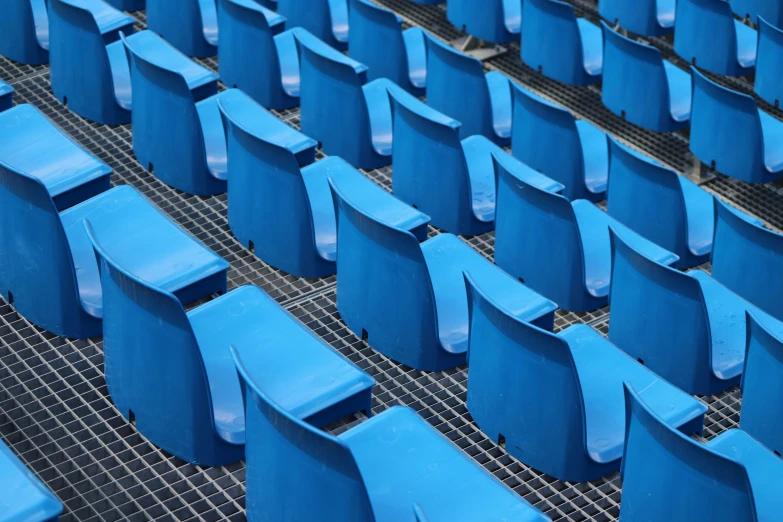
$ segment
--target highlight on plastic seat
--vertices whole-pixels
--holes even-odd
[[[599,27],[583,18],[577,18],[571,4],[557,0],[524,0],[521,43],[521,59],[529,66],[549,78],[571,85],[586,85],[601,80],[603,56],[601,31]]]
[[[754,23],[761,17],[767,22],[777,27],[783,27],[783,4],[775,0],[729,0],[732,11],[739,17],[743,19],[747,19]]]
[[[302,27],[330,46],[341,51],[347,49],[349,34],[348,0],[277,0],[277,11],[287,19],[288,27]]]
[[[598,4],[598,11],[602,18],[608,21],[611,26],[617,25],[621,28],[636,34],[650,36],[659,36],[673,32],[674,26],[676,1],[672,0],[638,0],[634,2],[629,2],[625,0],[600,0]]]
[[[520,177],[544,190],[560,192],[563,186],[512,157],[486,137],[477,134],[460,141],[460,123],[439,112],[407,93],[392,95],[394,123],[392,190],[397,197],[432,217],[434,227],[459,235],[477,235],[493,229],[495,214],[495,163],[512,170]]]
[[[386,223],[386,218],[371,201],[349,199],[343,188],[330,180],[337,213],[337,308],[344,322],[356,335],[366,339],[372,348],[391,359],[419,370],[436,371],[451,368],[465,363],[468,344],[468,305],[462,273],[465,269],[489,291],[496,292],[498,301],[516,317],[547,329],[553,328],[555,304],[517,282],[453,234],[441,234],[420,244],[419,239],[409,231]]]
[[[470,35],[486,41],[497,43],[505,43],[518,40],[522,22],[522,0],[450,0],[447,4],[447,15],[449,22],[460,30],[463,30]]]
[[[440,112],[461,122],[460,137],[462,139],[478,134],[485,136],[501,146],[508,145],[512,127],[511,80],[499,71],[484,72],[482,62],[476,58],[465,54],[432,37],[428,39],[427,78],[426,100],[428,105]]]
[[[625,434],[625,416],[623,382],[628,381],[644,391],[645,397],[667,421],[687,434],[701,433],[706,406],[661,378],[623,352],[589,325],[574,325],[555,335],[513,316],[466,273],[470,318],[469,378],[467,388],[467,408],[480,429],[493,440],[505,442],[505,450],[524,463],[559,480],[578,482],[593,480],[619,469]]]
[[[4,111],[11,108],[13,104],[12,100],[14,89],[13,87],[0,80],[0,112]]]
[[[137,11],[145,9],[146,4],[146,0],[105,0],[110,4],[119,9],[126,11]]]
[[[783,30],[769,23],[763,18],[759,17],[757,26],[759,35],[756,71],[754,82],[754,91],[760,98],[777,107],[783,99]]]
[[[757,46],[757,31],[735,19],[728,0],[677,0],[674,45],[674,51],[682,58],[693,65],[716,74],[730,76],[740,76],[752,73],[755,67]]]
[[[51,41],[50,62],[50,82],[54,95],[71,110],[82,117],[104,124],[113,125],[125,124],[131,121],[131,82],[128,58],[120,38],[120,32],[134,42],[134,18],[116,9],[102,0],[50,0],[50,37]]]
[[[181,52],[190,57],[204,58],[216,55],[218,43],[218,19],[217,0],[146,0],[146,14],[147,28],[159,35]]]
[[[0,513],[0,520],[8,522],[33,522],[56,521],[63,510],[62,504],[57,498],[22,462],[0,439],[0,483],[4,486],[0,491],[0,505],[3,509]]]
[[[783,461],[742,430],[730,429],[705,444],[692,439],[673,428],[652,409],[631,387],[626,385],[627,433],[621,473],[623,485],[619,518],[621,522],[643,522],[665,520],[708,520],[716,522],[752,522],[773,521],[779,519],[779,502],[783,489],[779,478],[783,470]]]
[[[371,80],[387,78],[416,96],[424,96],[427,76],[427,35],[421,28],[413,27],[403,31],[401,18],[391,11],[366,0],[350,0],[349,11],[350,28],[349,41],[349,53],[352,58],[368,66],[367,77]]]
[[[48,63],[49,59],[49,26],[46,0],[3,0],[3,13],[0,17],[0,55],[17,62],[30,65],[38,65]]]
[[[595,202],[605,199],[608,171],[608,147],[606,133],[585,120],[578,120],[567,110],[552,103],[517,85],[513,85],[513,105],[512,155],[527,165],[564,185],[563,194],[570,199],[587,199]]]
[[[223,465],[243,459],[246,434],[245,412],[239,378],[230,353],[232,344],[240,349],[250,371],[288,408],[317,425],[325,425],[357,411],[370,413],[373,379],[329,347],[257,286],[243,286],[186,313],[178,297],[133,274],[103,248],[86,220],[85,225],[101,265],[101,282],[106,303],[103,344],[107,387],[113,402],[124,418],[135,422],[136,429],[159,447],[186,461],[201,465]]]
[[[689,143],[691,152],[702,162],[723,174],[750,183],[765,183],[783,176],[783,122],[758,109],[752,96],[730,90],[709,79],[692,67],[693,93],[690,139]]]
[[[602,102],[609,110],[631,123],[658,132],[672,132],[680,129],[689,123],[691,108],[691,79],[689,74],[663,58],[658,48],[635,41],[618,33],[602,22],[604,38],[604,65],[602,83]]]
[[[250,522],[265,520],[317,520],[321,522],[426,522],[425,512],[433,520],[503,520],[511,522],[548,522],[548,518],[499,481],[443,436],[412,409],[401,406],[392,407],[337,436],[319,430],[272,394],[269,385],[253,372],[245,353],[233,350],[234,361],[243,382],[248,432],[246,455],[247,517]]]
[[[659,262],[668,265],[677,262],[677,256],[629,229],[592,203],[585,200],[570,201],[561,195],[546,191],[528,183],[509,170],[498,169],[498,179],[495,240],[495,264],[536,291],[558,303],[562,309],[577,312],[595,310],[607,304],[610,287],[612,266],[610,236],[610,228],[617,230],[632,245]]]

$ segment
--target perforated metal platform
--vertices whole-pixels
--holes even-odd
[[[63,521],[167,520],[244,521],[244,462],[218,468],[196,467],[157,449],[129,425],[112,405],[104,382],[101,338],[74,341],[56,337],[29,324],[0,299],[0,436],[64,503]],[[553,479],[520,463],[482,433],[472,421],[465,407],[467,369],[463,367],[443,372],[420,372],[393,362],[374,351],[345,327],[336,311],[334,278],[300,279],[271,268],[238,243],[227,228],[225,195],[206,198],[191,196],[168,187],[144,171],[132,155],[130,126],[110,127],[90,123],[68,111],[50,93],[47,67],[22,66],[0,58],[0,76],[16,88],[15,103],[34,103],[78,141],[114,168],[113,183],[134,185],[186,229],[230,262],[229,285],[258,284],[327,342],[375,378],[373,414],[399,403],[411,406],[473,458],[520,495],[555,520],[604,522],[618,519],[621,491],[618,474],[589,483],[573,484]],[[629,144],[683,173],[693,165],[686,134],[654,134],[626,123],[601,106],[599,87],[574,88],[545,79],[519,61],[519,44],[511,44],[508,53],[490,60],[487,67],[500,69],[533,90],[561,104]],[[779,185],[751,186],[719,175],[704,186],[779,229],[783,228],[783,188]],[[399,13],[410,25],[419,25],[448,41],[461,35],[446,20],[444,6],[420,6],[404,0],[375,0]],[[737,424],[740,407],[739,391],[735,389],[703,399],[710,407],[704,435],[708,439]],[[588,314],[557,313],[557,331],[575,323],[588,323],[607,333],[609,317],[607,308]],[[487,257],[493,257],[494,237],[491,233],[468,239],[471,245]],[[587,0],[573,0],[580,15],[597,21],[595,4]],[[390,189],[390,167],[365,173],[373,180]],[[335,434],[364,419],[359,416],[332,425]],[[298,110],[278,114],[293,125],[298,125]],[[749,85],[738,79],[731,87],[749,90]],[[666,50],[671,44],[657,38],[653,43]],[[136,13],[139,29],[144,27],[143,13]],[[216,70],[215,59],[201,61]]]

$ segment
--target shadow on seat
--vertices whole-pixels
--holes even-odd
[[[0,80],[0,112],[10,109],[13,105],[13,100],[12,100],[14,91],[13,87]]]
[[[3,13],[0,17],[0,55],[17,62],[30,65],[39,65],[49,63],[49,24],[46,0],[3,0]]]
[[[145,9],[146,5],[146,0],[105,0],[110,4],[119,9],[126,11],[137,11]]]
[[[187,56],[201,58],[213,56],[217,53],[218,39],[218,19],[217,0],[146,0],[146,14],[147,28],[159,35],[181,52]]]
[[[463,30],[470,35],[485,41],[496,43],[506,43],[519,40],[522,20],[522,0],[450,0],[447,4],[447,15],[449,22],[459,30]]]
[[[636,34],[650,36],[660,36],[671,33],[674,27],[676,1],[672,0],[637,0],[632,3],[625,0],[600,0],[598,7],[599,15],[613,26],[617,25],[621,28]]]

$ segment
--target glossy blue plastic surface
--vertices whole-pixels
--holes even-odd
[[[697,158],[721,173],[751,183],[763,183],[771,181],[783,175],[783,122],[758,109],[752,96],[730,90],[714,82],[692,67],[693,91],[690,140],[690,149]]]
[[[754,439],[739,429],[730,429],[704,445],[675,430],[653,411],[634,390],[626,385],[627,433],[622,469],[623,491],[619,522],[646,522],[700,520],[715,522],[771,522],[779,519],[780,498],[783,493],[780,477],[783,472],[783,462]]]
[[[447,4],[447,15],[449,22],[460,30],[464,30],[468,34],[483,40],[496,43],[505,43],[518,40],[522,21],[522,0],[450,0]]]
[[[110,4],[119,9],[126,11],[134,11],[143,10],[146,4],[146,0],[105,0]]]
[[[52,493],[19,459],[4,443],[0,440],[0,522],[37,522],[56,521],[63,508],[62,504]]]
[[[773,105],[778,106],[783,97],[783,31],[759,17],[758,22],[759,41],[756,68],[756,73],[754,81],[754,91],[764,100]]]
[[[510,79],[499,71],[491,71],[485,74],[482,62],[451,47],[436,38],[429,38],[427,43],[428,51],[427,65],[428,69],[426,94],[427,104],[436,110],[461,122],[460,135],[462,139],[478,134],[483,135],[502,146],[508,145],[511,131],[512,117]]]
[[[733,12],[739,17],[743,19],[748,18],[752,23],[757,23],[757,18],[762,18],[777,27],[783,27],[783,4],[777,0],[729,0]]]
[[[468,306],[462,273],[466,269],[486,288],[498,294],[497,299],[515,316],[551,330],[553,324],[553,313],[557,306],[514,280],[453,234],[441,234],[420,244],[411,232],[385,223],[371,202],[359,199],[351,201],[347,193],[332,180],[331,185],[338,215],[337,309],[348,327],[358,335],[367,336],[368,342],[374,349],[392,359],[417,369],[428,371],[444,370],[465,363],[468,341]]]
[[[269,385],[254,375],[244,353],[232,352],[244,385],[247,414],[247,517],[249,522],[293,520],[331,522],[425,522],[424,512],[431,522],[466,520],[502,520],[510,522],[545,522],[550,520],[488,473],[411,409],[399,406],[391,408],[336,437],[316,429],[272,396]]]
[[[660,36],[672,32],[674,25],[676,0],[637,0],[633,2],[626,0],[601,0],[598,5],[599,14],[613,26],[617,24],[623,29],[639,35]]]
[[[348,44],[349,28],[348,0],[277,0],[278,12],[287,19],[287,27],[302,27],[330,46],[340,50],[345,50]]]
[[[71,110],[82,117],[104,124],[113,125],[125,124],[131,121],[131,88],[129,62],[120,39],[121,32],[133,42],[134,18],[116,9],[102,0],[50,0],[50,80],[53,94]]]
[[[690,119],[691,99],[691,79],[689,74],[668,61],[663,60],[659,49],[636,41],[621,35],[602,22],[604,38],[604,65],[602,81],[602,103],[617,115],[634,124],[658,132],[673,132],[687,125]]]
[[[49,60],[49,25],[46,0],[4,0],[2,7],[2,16],[0,16],[0,55],[17,62],[32,65],[47,64]]]
[[[512,135],[512,154],[527,165],[564,185],[563,194],[570,199],[584,199],[599,201],[605,198],[608,170],[608,149],[606,133],[585,120],[578,120],[567,110],[547,101],[518,85],[512,85],[514,121]]]
[[[766,229],[757,222],[748,222],[723,203],[716,199],[716,223],[712,259],[712,276],[731,290],[778,319],[783,320],[783,280],[780,276],[780,270],[783,265],[783,236]]]
[[[749,74],[755,69],[757,43],[757,34],[755,30],[734,19],[728,0],[677,0],[674,45],[675,52],[686,61],[702,69],[721,75],[738,76]]]
[[[493,440],[504,439],[506,451],[524,463],[559,480],[581,482],[596,479],[619,469],[625,433],[625,413],[622,382],[629,381],[644,391],[645,397],[669,423],[689,434],[701,432],[706,406],[662,379],[621,351],[589,325],[574,325],[556,335],[533,326],[510,314],[466,274],[466,282],[470,304],[470,339],[467,407],[480,429]]]
[[[213,56],[217,53],[218,37],[218,23],[217,0],[146,0],[146,14],[147,28],[161,36],[172,45],[187,56],[200,58]]]
[[[0,112],[4,111],[11,108],[13,104],[12,100],[14,89],[13,87],[0,80]]]
[[[517,177],[514,172],[500,168],[497,196],[495,243],[495,261],[498,266],[533,289],[558,303],[562,309],[578,312],[593,310],[606,305],[611,281],[611,258],[610,227],[618,231],[636,247],[663,264],[671,264],[677,261],[677,256],[630,230],[593,204],[585,200],[568,201],[564,196],[542,190]]]
[[[456,234],[468,236],[484,233],[494,228],[495,202],[495,161],[501,163],[504,167],[515,171],[516,175],[545,190],[562,191],[562,185],[539,173],[514,158],[484,136],[473,136],[460,141],[459,136],[460,123],[438,112],[418,99],[406,93],[393,95],[394,133],[392,189],[396,196],[431,216],[434,227]]]
[[[387,78],[416,96],[423,96],[427,77],[427,36],[423,29],[414,26],[403,31],[401,19],[392,11],[365,0],[350,0],[350,16],[349,54],[352,58],[368,66],[367,77],[371,80],[382,78]]]
[[[521,43],[521,57],[526,64],[549,78],[571,85],[588,85],[601,79],[603,58],[601,29],[584,18],[577,18],[572,5],[558,0],[524,0]]]

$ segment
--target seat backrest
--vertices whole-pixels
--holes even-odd
[[[574,10],[570,4],[557,0],[524,0],[521,37],[522,47],[522,59],[527,65],[553,79],[570,84],[582,84],[586,74],[583,61],[583,48]]]
[[[513,32],[519,33],[520,13],[522,0],[468,0],[451,0],[447,5],[447,14],[449,22],[460,30],[480,39],[496,43],[503,43],[509,41],[513,38]]]
[[[48,63],[48,18],[45,0],[6,0],[3,4],[3,14],[0,18],[0,55],[18,62],[33,65]],[[46,37],[47,48],[41,48],[38,33]]]
[[[674,50],[682,58],[693,65],[716,73],[737,69],[738,50],[736,30],[730,4],[725,0],[677,0],[675,22]]]
[[[759,97],[771,104],[778,106],[783,97],[783,31],[769,23],[763,18],[758,17],[758,44],[756,68],[756,73],[754,81],[754,90]]]
[[[783,236],[758,225],[750,223],[741,217],[724,203],[715,198],[715,230],[712,257],[712,276],[733,291],[778,319],[783,320],[783,279],[780,275],[783,264]]]
[[[718,522],[756,522],[750,482],[746,468],[740,463],[718,453],[690,438],[668,424],[651,410],[626,382],[626,431],[624,455],[622,462],[623,495],[619,518],[624,521],[649,520],[708,520]]]
[[[368,66],[367,79],[388,78],[397,84],[403,86],[409,83],[407,54],[402,35],[402,25],[401,21],[394,12],[365,0],[349,0],[349,23],[350,27],[349,38],[349,53],[352,58]]]
[[[333,10],[331,4],[333,0],[277,0],[277,11],[287,19],[288,28],[301,27],[310,32],[328,45],[337,45],[337,41],[334,29]],[[346,0],[338,0],[338,2],[346,3]]]
[[[217,28],[215,6],[216,0],[146,0],[146,14],[147,28],[159,35],[177,49],[190,56],[203,55],[207,42],[215,46],[217,42]],[[172,20],[177,20],[176,24],[172,24]],[[210,54],[214,54],[214,48]],[[209,42],[210,39],[216,43]],[[208,27],[205,22],[209,23]]]
[[[657,0],[637,0],[632,3],[625,0],[600,0],[598,4],[598,11],[602,18],[608,21],[611,26],[618,24],[621,28],[636,34],[645,35],[656,35],[660,34],[661,30],[657,15]]]
[[[246,450],[247,472],[246,480],[247,492],[246,507],[249,520],[272,522],[284,520],[334,522],[373,522],[375,518],[362,474],[349,447],[338,438],[319,430],[290,414],[273,401],[253,378],[243,364],[240,353],[232,346],[232,354],[243,385],[246,408],[246,423],[247,435]]]
[[[774,26],[780,27],[783,23],[783,4],[775,0],[729,0],[732,11],[741,18],[748,18],[752,23],[757,23],[758,18],[762,18]]]
[[[691,119],[690,150],[703,162],[722,173],[748,182],[761,181],[764,170],[763,139],[760,119],[755,100],[751,96],[730,90],[710,80],[695,68],[691,68],[693,91]]]

